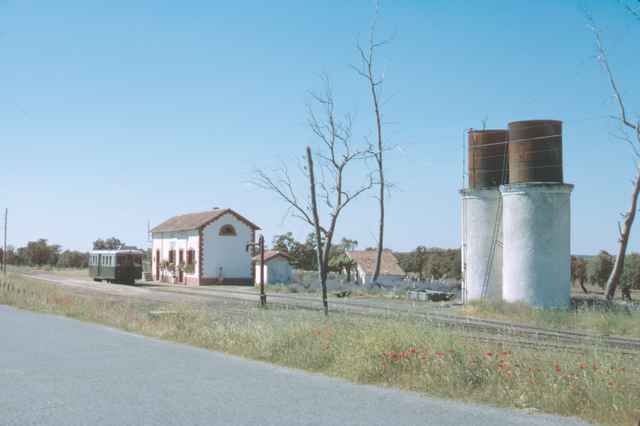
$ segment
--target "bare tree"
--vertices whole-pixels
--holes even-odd
[[[348,167],[368,157],[367,149],[355,149],[352,145],[352,122],[349,114],[340,119],[336,116],[334,99],[329,79],[324,75],[324,92],[320,95],[312,93],[313,105],[308,106],[308,125],[312,132],[321,142],[321,149],[316,155],[319,160],[317,171],[310,145],[306,149],[306,166],[301,169],[309,184],[307,197],[302,198],[298,195],[293,181],[286,165],[283,165],[271,175],[256,169],[253,181],[257,186],[274,193],[287,204],[292,215],[304,221],[314,229],[318,262],[319,277],[322,285],[322,297],[325,315],[328,315],[327,280],[333,241],[339,217],[346,207],[356,198],[373,187],[375,183],[372,177],[367,174],[366,181],[354,189],[348,189],[346,184]],[[323,222],[322,218],[318,200],[323,201],[327,216]],[[317,109],[321,110],[321,116],[318,115]],[[318,180],[316,171],[321,174]]]
[[[353,68],[367,83],[371,97],[376,126],[376,140],[375,144],[369,142],[369,150],[376,163],[378,179],[379,191],[377,197],[379,204],[379,214],[377,248],[377,252],[374,273],[372,279],[373,283],[377,283],[381,267],[382,256],[384,248],[385,204],[385,192],[388,188],[385,178],[384,160],[383,155],[386,150],[383,138],[383,124],[380,97],[380,87],[384,81],[384,74],[377,75],[375,68],[375,62],[377,50],[387,44],[389,40],[378,41],[376,38],[376,28],[379,15],[380,3],[376,2],[374,19],[370,28],[368,43],[367,47],[363,48],[358,41],[356,46],[359,54],[361,63],[359,67],[354,66]]]
[[[598,60],[606,73],[618,108],[618,114],[611,117],[619,122],[624,134],[620,137],[629,144],[635,157],[636,173],[635,177],[632,183],[633,188],[631,201],[631,205],[627,213],[622,214],[622,225],[618,221],[619,244],[613,268],[611,273],[607,281],[605,293],[607,300],[613,300],[623,272],[626,252],[631,231],[638,207],[638,197],[640,193],[640,118],[636,122],[632,122],[628,115],[623,98],[619,89],[608,59],[608,55],[601,38],[600,32],[591,20],[591,28],[594,34],[598,52]],[[629,137],[629,131],[633,135]]]
[[[627,3],[628,2],[620,1],[620,2],[629,14],[630,14],[637,19],[640,20],[640,1],[636,0],[638,1],[632,2],[635,3],[635,6],[632,5]]]

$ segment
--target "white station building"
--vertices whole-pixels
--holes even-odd
[[[247,251],[247,244],[255,242],[255,232],[260,228],[238,213],[228,208],[222,209],[217,208],[210,211],[179,215],[171,218],[152,229],[152,271],[154,280],[194,286],[213,284],[251,284],[253,280],[252,255],[251,251]]]

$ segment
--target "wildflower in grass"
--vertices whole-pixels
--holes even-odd
[[[582,362],[579,366],[580,369],[584,369],[583,370],[588,368],[588,364],[586,362]]]
[[[492,352],[485,352],[485,357],[490,358],[494,355],[493,354]]]
[[[443,352],[436,352],[435,354],[438,358],[442,359],[445,355],[445,353]]]
[[[560,374],[561,372],[561,368],[559,364],[557,362],[554,366],[554,369],[557,374]]]

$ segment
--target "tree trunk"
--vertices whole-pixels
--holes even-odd
[[[321,281],[322,291],[322,297],[325,316],[328,316],[328,306],[326,281],[327,277],[324,259],[321,233],[319,215],[317,205],[316,191],[313,160],[310,146],[307,146],[307,158],[309,174],[311,200],[314,224],[315,229],[317,260],[318,260],[319,276]]]
[[[640,192],[640,169],[639,167],[634,185],[634,190],[632,196],[632,201],[631,206],[625,217],[619,240],[620,245],[612,271],[607,282],[605,293],[607,300],[612,300],[614,296],[624,269],[624,264],[627,246],[637,209],[638,196]]]
[[[350,283],[351,281],[351,265],[348,265],[346,269],[347,275],[347,282]]]
[[[585,286],[585,281],[584,279],[580,279],[579,282],[579,284],[582,290],[585,294],[587,294],[589,293]]]
[[[384,221],[385,217],[384,194],[385,189],[384,180],[382,161],[381,157],[382,153],[380,150],[379,175],[380,182],[379,205],[379,233],[378,238],[376,262],[375,269],[373,277],[373,283],[377,284],[380,272],[384,245],[383,238],[384,240]]]

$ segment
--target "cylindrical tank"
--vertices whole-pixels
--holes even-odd
[[[518,121],[509,123],[509,146],[508,150],[509,166],[509,183],[540,182],[548,182],[563,183],[562,152],[562,122],[554,120],[530,120],[528,121]]]
[[[467,189],[461,190],[462,202],[462,225],[463,301],[465,302],[482,299],[493,300],[500,300],[502,295],[502,247],[500,242],[502,238],[502,214],[500,192],[496,187],[484,189]]]
[[[547,183],[506,184],[500,188],[503,202],[503,260],[502,273],[503,285],[502,292],[504,300],[510,302],[521,302],[543,308],[568,306],[570,298],[570,195],[574,185]]]
[[[468,162],[469,188],[479,188],[496,187],[502,184],[508,183],[508,158],[507,154],[508,134],[508,130],[498,129],[491,130],[470,130],[468,133]]]

